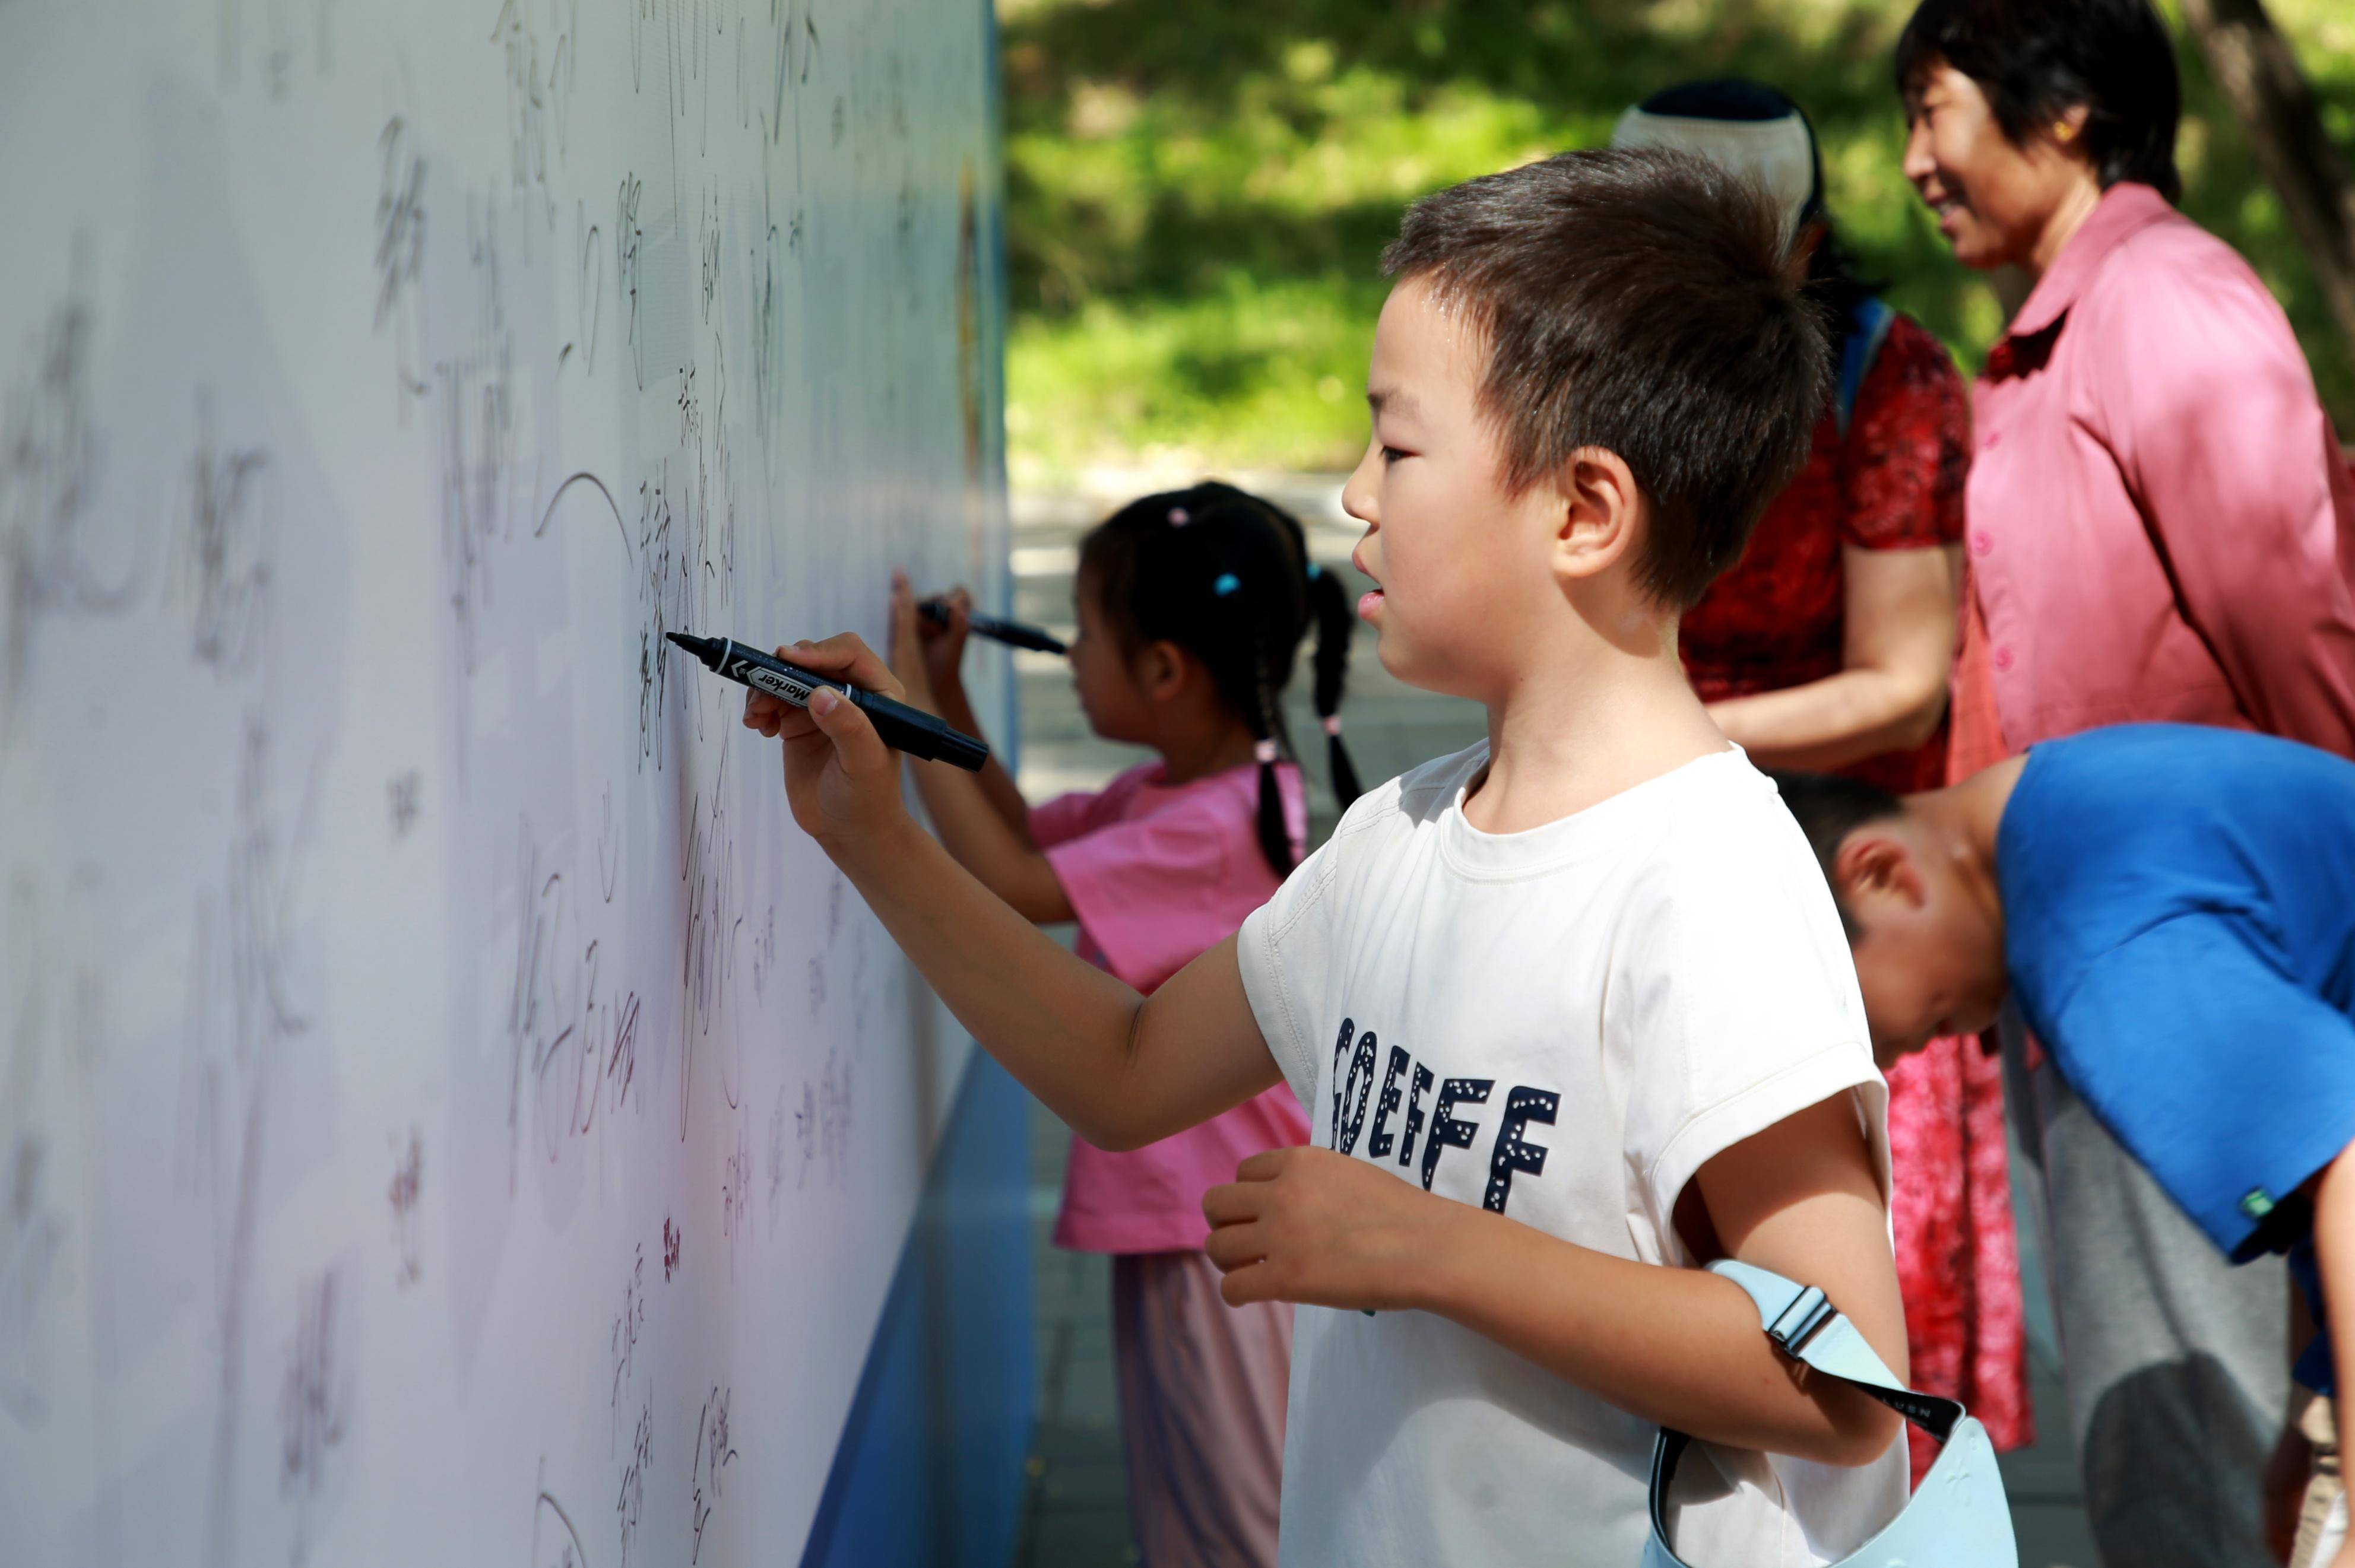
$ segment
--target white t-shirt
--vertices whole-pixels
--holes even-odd
[[[1333,835],[1241,929],[1241,977],[1271,1052],[1311,1114],[1315,1142],[1592,1249],[1661,1266],[1693,1263],[1671,1223],[1676,1200],[1704,1161],[1733,1144],[1834,1095],[1852,1094],[1887,1188],[1886,1103],[1843,930],[1809,847],[1770,782],[1736,750],[1709,756],[1559,821],[1517,834],[1487,834],[1466,821],[1461,802],[1487,760],[1486,745],[1430,763],[1359,800]],[[1568,1563],[1634,1568],[1645,1541],[1653,1426],[1435,1314],[1301,1308],[1296,1318],[1283,1486],[1280,1561],[1288,1568]],[[1854,1470],[1698,1446],[1678,1476],[1675,1545],[1695,1565],[1818,1564],[1854,1550],[1903,1507],[1908,1473],[1902,1440],[1877,1464]]]

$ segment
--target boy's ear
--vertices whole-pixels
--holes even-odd
[[[1567,586],[1597,578],[1623,560],[1632,558],[1645,503],[1631,470],[1618,454],[1602,447],[1580,448],[1558,471],[1550,494],[1561,509],[1553,556],[1555,574]]]
[[[1873,832],[1874,824],[1854,831],[1841,845],[1834,859],[1834,878],[1846,901],[1853,908],[1895,900],[1908,909],[1919,909],[1926,899],[1926,885],[1909,848],[1895,834]]]

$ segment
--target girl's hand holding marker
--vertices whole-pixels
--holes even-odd
[[[1014,647],[1060,655],[1069,655],[1069,645],[1040,628],[973,611],[969,594],[961,588],[947,594],[928,599],[916,606],[917,612],[931,627],[957,629],[960,646],[965,631],[977,633]]]
[[[890,656],[895,669],[922,673],[926,688],[912,700],[931,707],[931,693],[942,693],[962,683],[966,635],[973,632],[973,596],[957,588],[918,603],[907,581],[907,572],[892,572],[890,589]]]
[[[961,662],[970,630],[970,595],[961,588],[918,604],[905,572],[894,572],[890,606],[890,651],[892,666],[907,684],[907,701],[932,713],[940,714],[939,694],[961,688]]]

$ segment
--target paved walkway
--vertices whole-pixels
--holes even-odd
[[[1105,1568],[1140,1561],[1129,1538],[1108,1316],[1108,1270],[1103,1257],[1058,1252],[1048,1244],[1070,1132],[1050,1113],[1033,1105],[1032,1195],[1039,1398],[1028,1499],[1014,1568]],[[2050,1314],[2044,1309],[2041,1269],[2029,1256],[2033,1394],[2044,1442],[2002,1461],[2024,1568],[2097,1568],[2070,1457]],[[1403,686],[1380,669],[1367,636],[1354,645],[1346,731],[1361,776],[1370,783],[1471,742],[1482,732],[1476,708]],[[1017,617],[1055,628],[1071,623],[1071,579],[1079,535],[1120,503],[1138,493],[1190,483],[1191,474],[1103,475],[1082,494],[1017,497],[1014,544]],[[1033,800],[1066,789],[1095,787],[1139,755],[1091,736],[1070,692],[1066,665],[1052,655],[1016,654],[1024,715],[1020,783]],[[1236,481],[1287,505],[1308,524],[1313,556],[1328,568],[1344,571],[1359,530],[1337,511],[1337,477],[1236,475]],[[1315,830],[1319,837],[1330,828],[1330,801],[1323,793],[1321,748],[1307,744],[1318,733],[1307,705],[1305,653],[1290,704],[1293,732],[1308,756]]]

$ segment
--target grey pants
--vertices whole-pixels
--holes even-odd
[[[2060,1334],[2071,1428],[2094,1536],[2109,1568],[2273,1568],[2264,1540],[2263,1473],[2287,1412],[2288,1299],[2286,1269],[2275,1256],[2234,1268],[2103,1128],[2047,1061],[2030,1073],[2023,1066],[2024,1031],[2006,1017],[2007,1092],[2023,1147],[2039,1170],[2015,1174],[2040,1186],[2050,1276]]]

